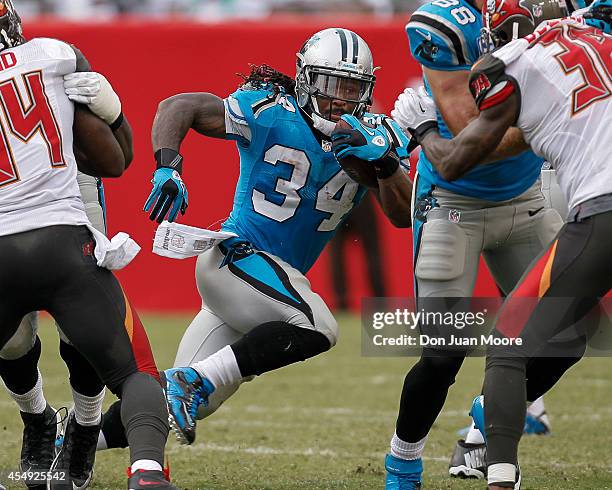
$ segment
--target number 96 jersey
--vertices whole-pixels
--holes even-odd
[[[64,92],[63,75],[76,71],[76,54],[70,46],[58,40],[37,38],[13,48],[0,51],[0,235],[7,235],[58,224],[80,225],[88,223],[76,179],[76,163],[73,151],[73,134],[74,106]]]
[[[317,139],[301,113],[294,98],[282,93],[276,94],[271,90],[242,88],[224,100],[227,138],[236,140],[240,156],[240,174],[236,189],[232,212],[221,228],[225,231],[230,231],[249,241],[257,248],[275,255],[304,273],[311,267],[342,221],[368,190],[353,181],[340,167],[331,150],[331,143]]]

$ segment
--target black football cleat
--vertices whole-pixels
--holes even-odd
[[[52,466],[53,473],[64,474],[66,478],[50,480],[48,486],[49,490],[82,490],[88,487],[92,480],[96,449],[100,428],[100,424],[93,426],[83,426],[77,423],[73,412],[69,415],[62,446]]]
[[[48,472],[51,466],[55,456],[55,443],[61,423],[60,414],[48,404],[42,414],[35,414],[20,412],[21,417],[24,424],[23,438],[20,461],[20,470],[23,472]],[[26,480],[25,483],[28,488],[45,488],[46,484],[46,479],[39,480]]]
[[[485,461],[486,453],[486,444],[474,444],[466,443],[463,439],[458,441],[451,459],[449,466],[449,475],[453,477],[466,478],[474,478],[483,479],[486,475],[486,465]]]
[[[138,470],[132,473],[128,471],[129,478],[128,483],[128,490],[145,490],[149,489],[156,490],[180,490],[171,484],[167,475],[164,471],[150,470]]]

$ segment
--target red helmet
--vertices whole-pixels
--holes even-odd
[[[487,0],[483,4],[482,12],[483,20],[483,37],[486,45],[496,48],[505,44],[515,39],[523,37],[533,32],[540,23],[549,20],[565,17],[569,15],[565,0]]]

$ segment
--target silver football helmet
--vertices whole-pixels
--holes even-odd
[[[341,28],[329,28],[316,33],[307,40],[297,54],[296,73],[296,92],[298,105],[313,121],[316,128],[329,135],[342,114],[346,113],[361,117],[372,101],[372,93],[375,82],[373,58],[370,49],[364,40],[354,32]]]

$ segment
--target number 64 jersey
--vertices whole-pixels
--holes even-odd
[[[63,224],[83,225],[88,223],[76,179],[76,163],[73,151],[73,134],[74,106],[64,93],[63,76],[76,70],[76,54],[69,45],[57,40],[37,38],[13,48],[0,51],[0,236],[12,234],[52,225]]]
[[[557,170],[557,178],[571,209],[592,198],[612,192],[612,37],[577,20],[568,18],[550,23],[525,38],[514,41],[497,51],[484,57],[474,66],[470,79],[470,87],[481,110],[501,103],[514,93],[520,94],[520,112],[516,123],[535,153],[544,157]]]
[[[240,156],[240,174],[236,189],[232,212],[221,228],[225,231],[230,231],[249,241],[257,248],[275,255],[304,273],[311,267],[339,225],[365,193],[366,188],[357,184],[342,170],[332,152],[330,143],[318,140],[304,118],[294,98],[265,89],[240,89],[224,100],[227,138],[236,140]]]

